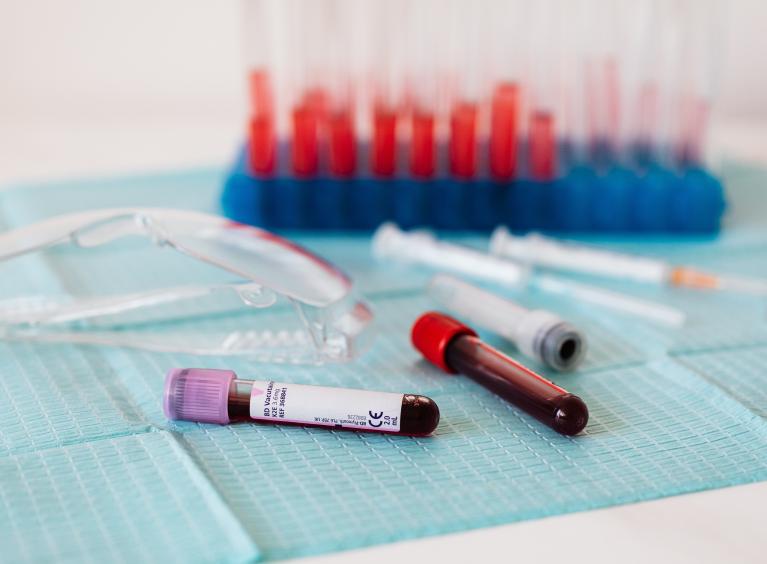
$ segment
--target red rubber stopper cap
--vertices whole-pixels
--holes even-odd
[[[428,360],[437,366],[450,373],[457,372],[448,366],[445,359],[447,348],[456,337],[463,335],[477,336],[475,331],[451,317],[438,312],[427,312],[419,317],[413,325],[411,333],[411,340],[414,347]]]

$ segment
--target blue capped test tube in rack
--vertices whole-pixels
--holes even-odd
[[[721,0],[409,0],[244,0],[243,17],[249,100],[247,138],[226,181],[221,199],[226,213],[233,219],[274,229],[369,230],[390,219],[405,227],[426,226],[444,229],[487,231],[502,223],[517,231],[540,230],[570,232],[717,232],[725,204],[723,185],[707,168],[704,157],[707,125],[711,115]]]

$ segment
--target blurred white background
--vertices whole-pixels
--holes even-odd
[[[0,181],[86,175],[223,163],[230,159],[242,134],[245,96],[238,1],[182,0],[67,0],[0,0]],[[763,30],[767,20],[767,4],[758,0],[735,0],[729,3],[726,26],[726,43],[713,141],[719,153],[748,160],[767,161],[767,37]]]

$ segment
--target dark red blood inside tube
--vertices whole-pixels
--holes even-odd
[[[413,176],[424,178],[429,178],[434,174],[435,168],[435,137],[434,133],[435,121],[433,114],[416,110],[413,114],[412,119],[412,125],[410,159],[410,169]]]
[[[477,132],[477,108],[475,104],[467,102],[460,102],[453,109],[450,122],[450,143],[449,147],[451,171],[454,175],[463,178],[472,178],[476,172],[477,150],[476,142]]]
[[[387,177],[393,175],[396,170],[396,137],[397,115],[395,110],[384,106],[377,106],[374,111],[373,122],[373,136],[371,150],[371,167],[372,171],[375,175]]]
[[[414,347],[422,353],[424,357],[447,372],[457,372],[468,376],[481,385],[523,410],[561,434],[575,435],[584,429],[588,421],[588,409],[581,399],[540,376],[521,364],[481,341],[473,330],[447,315],[436,312],[430,312],[422,315],[414,324],[411,337]]]
[[[503,83],[498,85],[494,93],[491,108],[490,157],[490,170],[494,178],[505,180],[509,179],[514,175],[516,167],[517,137],[519,98],[519,88],[514,83]]]
[[[352,111],[345,109],[331,115],[328,120],[329,138],[330,147],[329,156],[330,173],[340,176],[346,177],[351,176],[355,173],[356,163],[356,142]]]
[[[530,175],[537,180],[549,180],[553,178],[556,170],[556,145],[553,116],[547,111],[536,111],[531,115],[529,137],[529,159]]]
[[[403,435],[424,436],[431,434],[438,426],[440,415],[438,405],[428,397],[415,394],[407,394],[315,386],[269,381],[255,381],[238,379],[233,371],[201,368],[172,368],[167,373],[163,398],[163,409],[168,419],[224,424],[245,420],[253,420],[264,423],[318,426],[327,428],[390,433]]]
[[[302,104],[295,107],[292,112],[293,126],[292,159],[293,172],[300,176],[307,176],[316,174],[318,167],[318,123],[317,110],[306,104]]]

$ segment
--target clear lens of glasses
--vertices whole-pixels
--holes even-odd
[[[333,265],[292,242],[271,233],[208,214],[170,209],[104,209],[60,216],[0,234],[0,261],[40,251],[46,266],[59,279],[58,290],[48,295],[18,296],[0,301],[0,336],[6,339],[104,344],[192,354],[242,355],[269,362],[316,362],[349,360],[359,351],[363,333],[373,316],[368,306],[354,296],[351,280]]]

